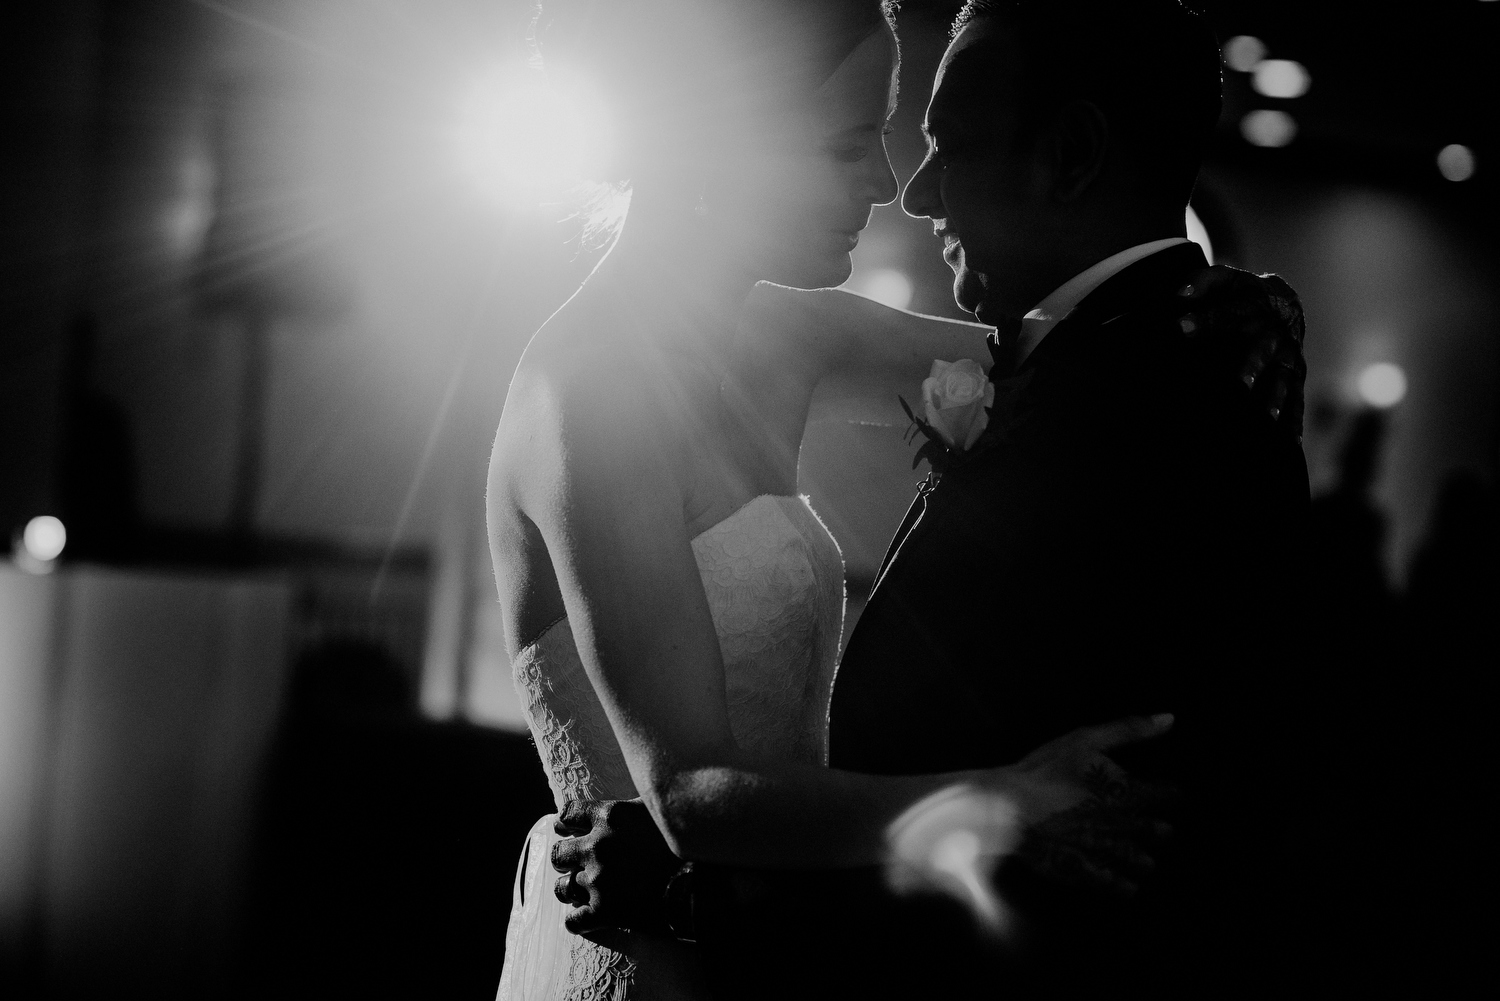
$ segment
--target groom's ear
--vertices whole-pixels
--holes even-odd
[[[1059,203],[1075,202],[1088,190],[1104,167],[1110,139],[1107,119],[1097,105],[1087,100],[1072,100],[1063,106],[1056,115],[1053,126],[1043,138],[1041,152],[1050,175],[1053,196]]]

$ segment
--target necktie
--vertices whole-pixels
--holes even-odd
[[[990,334],[987,339],[988,349],[993,361],[990,377],[991,381],[1007,378],[1015,373],[1018,363],[1018,348],[1022,325],[1021,319],[1006,317],[998,324],[994,333]]]

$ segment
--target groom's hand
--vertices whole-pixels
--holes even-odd
[[[1124,896],[1133,896],[1155,867],[1155,852],[1171,834],[1171,826],[1156,816],[1156,809],[1171,793],[1114,776],[1101,768],[1085,779],[1090,791],[1087,799],[1071,809],[1057,813],[1028,832],[1017,853],[1018,859],[1043,877],[1078,887],[1098,889]]]
[[[1303,351],[1305,324],[1299,296],[1284,280],[1274,274],[1259,275],[1218,264],[1196,272],[1180,292],[1185,310],[1180,322],[1185,337],[1211,336],[1225,339],[1237,354],[1238,375],[1256,402],[1274,420],[1292,430],[1300,440],[1302,432],[1306,367]]]
[[[568,908],[563,921],[573,934],[592,935],[611,928],[666,932],[664,893],[671,876],[684,864],[671,852],[641,799],[587,803],[567,802],[554,827],[564,838],[553,847],[551,863],[560,874],[553,892]]]
[[[1041,876],[1075,886],[1098,889],[1130,896],[1154,867],[1154,853],[1170,835],[1171,828],[1160,816],[1160,809],[1172,796],[1172,791],[1159,785],[1131,779],[1109,756],[1112,751],[1166,734],[1173,722],[1170,714],[1151,717],[1135,717],[1074,731],[1037,749],[1020,762],[1016,769],[1027,776],[1043,815],[1032,817],[1017,853],[1018,859]]]

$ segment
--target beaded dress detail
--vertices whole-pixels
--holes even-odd
[[[724,664],[730,725],[738,746],[760,756],[826,764],[829,704],[844,615],[843,559],[836,543],[804,498],[762,494],[695,538],[692,546],[715,625]],[[693,950],[670,942],[623,933],[617,950],[569,934],[561,923],[563,908],[551,892],[555,874],[549,865],[553,816],[541,819],[528,836],[518,869],[498,1001],[579,1001],[702,997]],[[558,808],[567,800],[629,799],[638,795],[603,709],[585,673],[568,621],[562,618],[516,656],[513,666],[515,681]]]

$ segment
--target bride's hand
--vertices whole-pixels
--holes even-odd
[[[1258,406],[1301,439],[1304,407],[1304,388],[1307,371],[1303,350],[1305,323],[1299,296],[1283,279],[1273,274],[1259,275],[1222,265],[1199,270],[1180,291],[1185,311],[1180,320],[1184,336],[1222,338],[1235,356],[1239,379],[1247,388]]]
[[[628,928],[640,931],[667,933],[663,894],[670,878],[683,862],[672,854],[644,803],[639,798],[627,801],[567,802],[554,827],[563,838],[552,848],[551,865],[560,874],[553,892],[566,907],[564,924],[571,933],[605,942],[613,929]]]
[[[1161,788],[1133,780],[1108,756],[1111,751],[1165,734],[1174,722],[1170,713],[1149,717],[1132,717],[1097,726],[1081,728],[1038,748],[1016,765],[996,770],[994,783],[1015,798],[1024,832],[1017,856],[1044,877],[1076,885],[1102,887],[1128,895],[1136,891],[1140,879],[1155,865],[1150,851],[1170,833],[1170,827],[1153,814],[1168,793]]]

